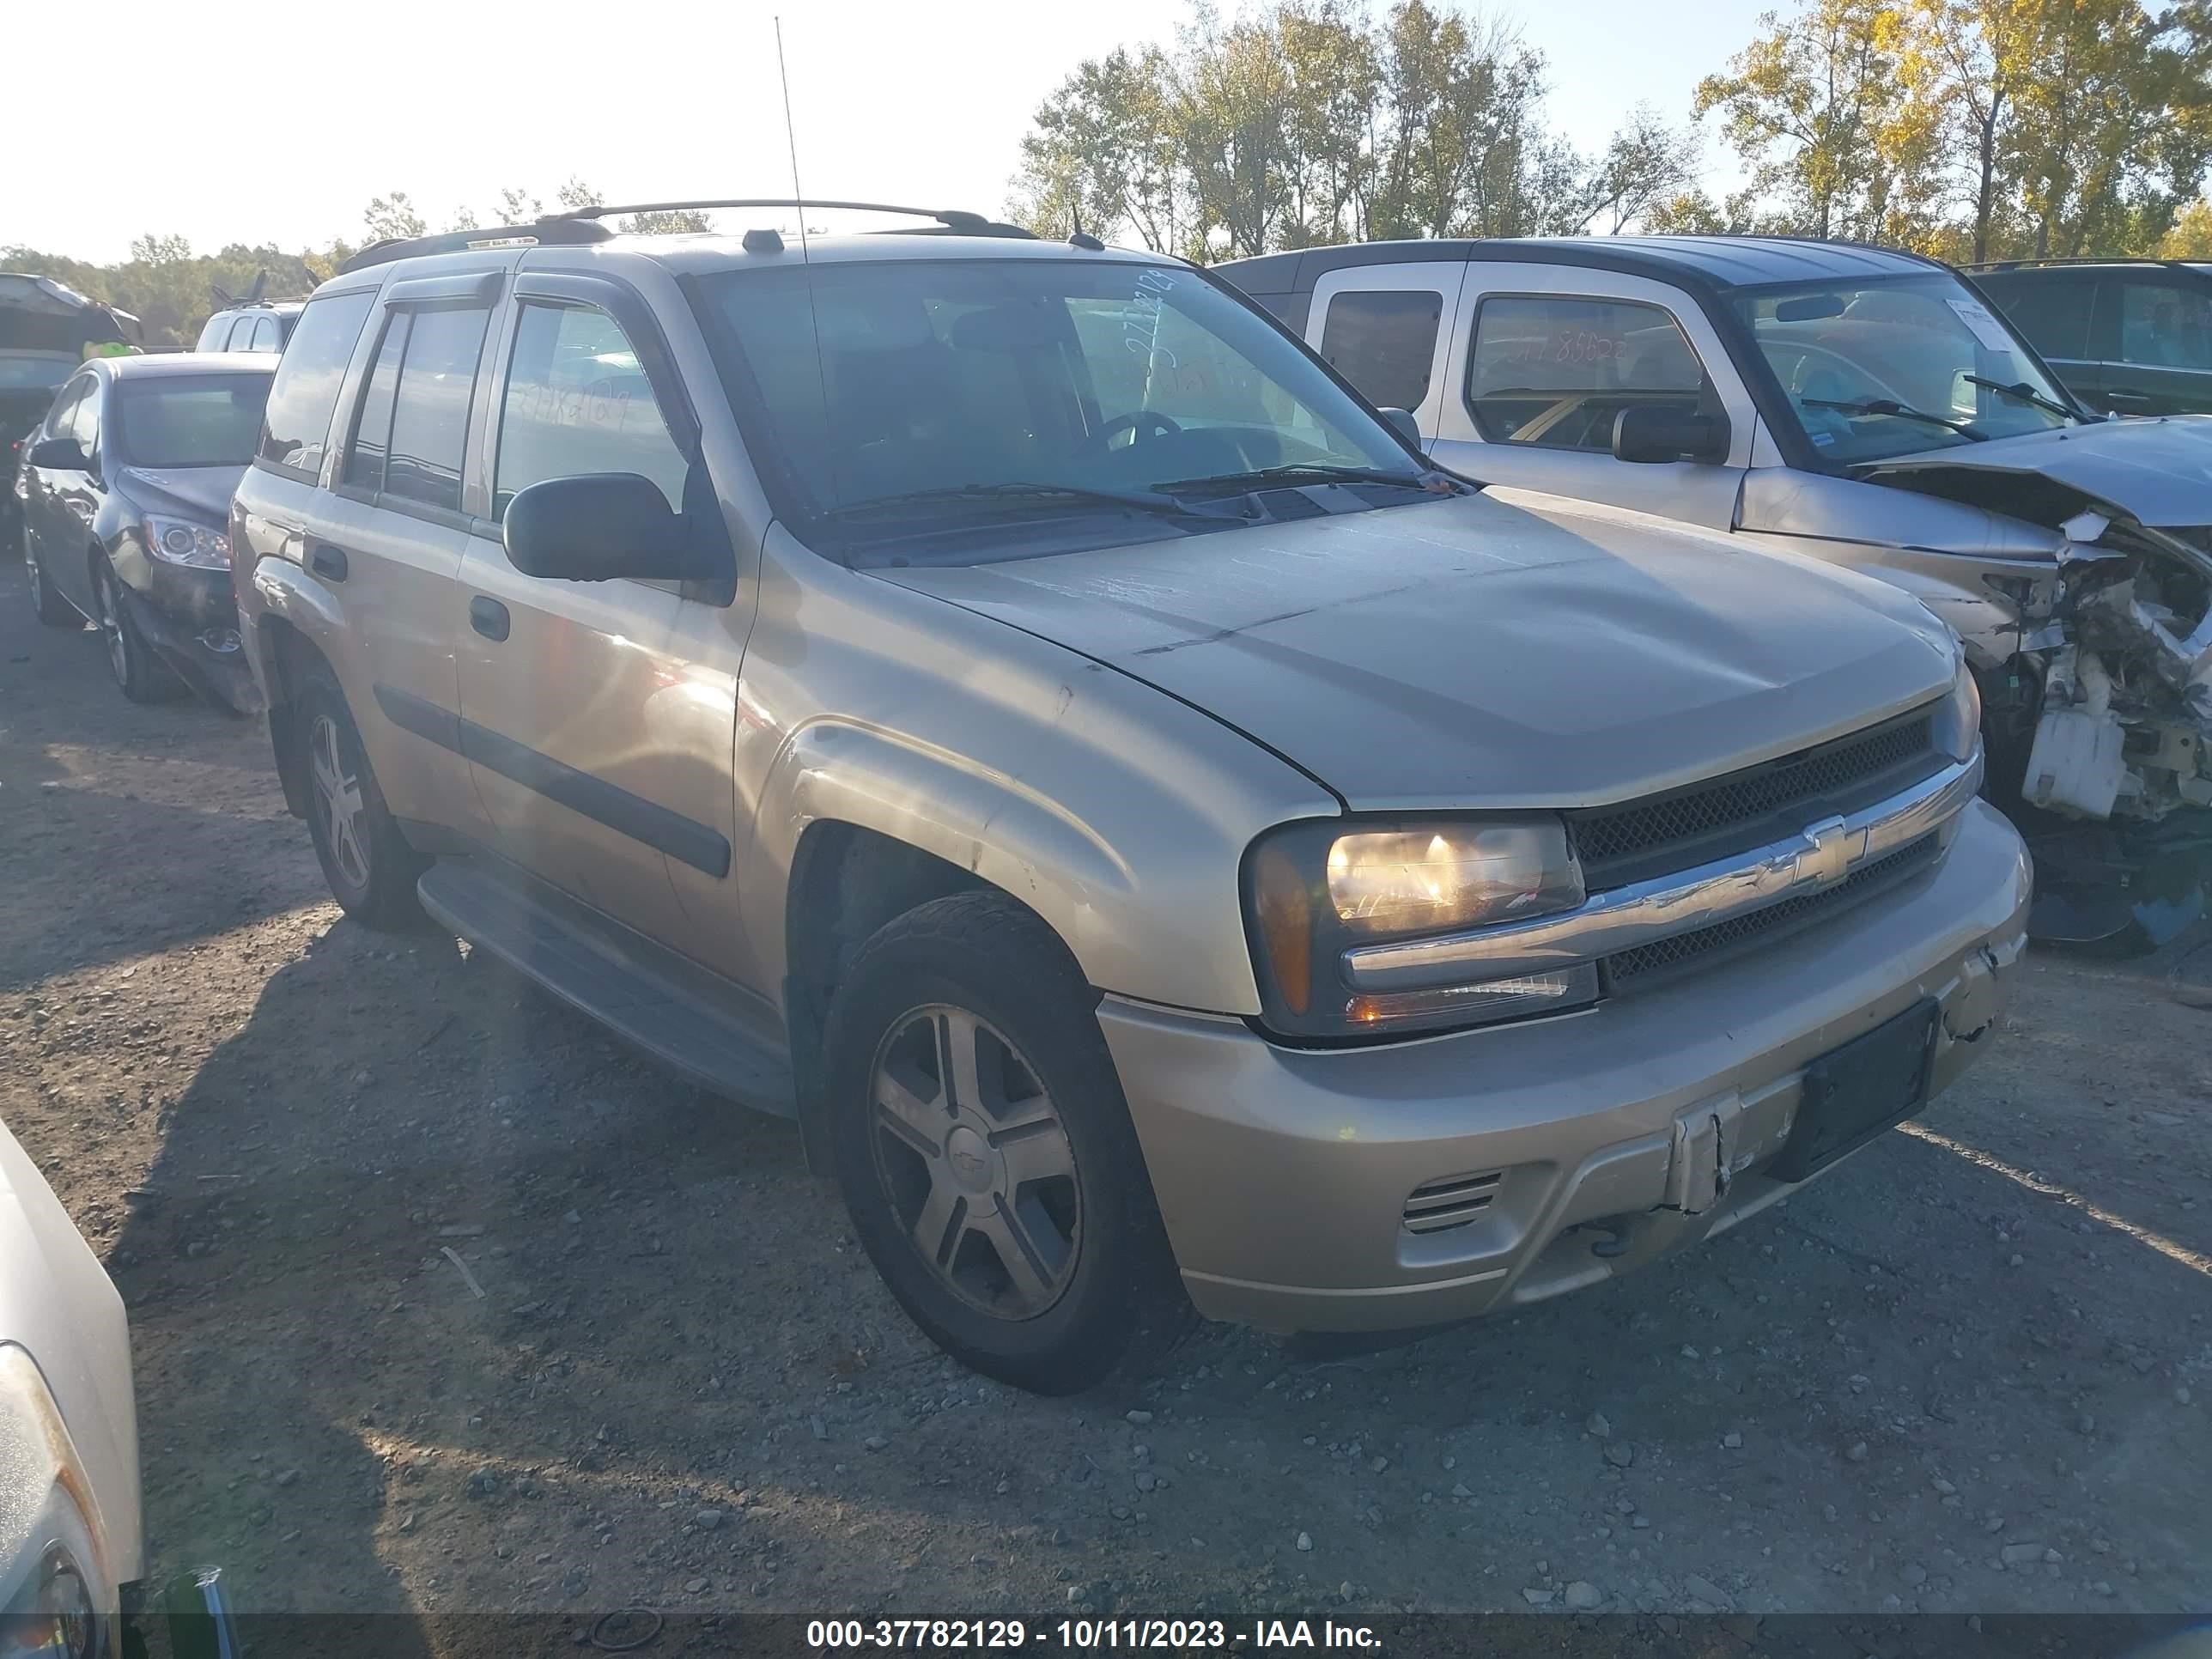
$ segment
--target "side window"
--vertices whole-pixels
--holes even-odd
[[[196,350],[210,352],[224,350],[234,319],[234,313],[218,313],[207,321],[198,339]]]
[[[73,379],[58,394],[48,415],[44,434],[50,439],[73,436],[73,425],[79,405],[92,388],[93,381],[88,374]]]
[[[599,472],[631,472],[653,482],[676,512],[683,508],[688,465],[672,438],[631,343],[610,315],[591,308],[532,303],[521,306],[501,407],[495,477],[495,514],[502,514],[514,493],[545,479]]]
[[[1468,386],[1469,410],[1482,436],[1494,441],[1610,453],[1614,419],[1627,406],[1656,404],[1690,410],[1711,406],[1717,396],[1692,347],[1669,313],[1656,305],[1607,299],[1495,296],[1485,299],[1478,310]]]
[[[276,373],[270,391],[259,455],[262,459],[312,480],[319,471],[344,373],[375,297],[371,291],[358,291],[312,301],[302,312],[293,343]]]
[[[373,492],[382,489],[398,374],[412,313],[399,311],[388,313],[385,333],[362,394],[343,466],[343,482]]]
[[[1984,291],[2043,356],[2054,359],[2082,361],[2090,356],[2089,335],[2094,287],[2087,280],[2027,277],[2009,279],[1994,276],[1980,280]]]
[[[81,450],[89,458],[97,454],[100,444],[101,388],[97,379],[88,379],[85,392],[76,403],[71,416],[70,434],[76,438]]]
[[[2206,297],[2192,288],[2129,281],[2122,286],[2120,309],[2120,359],[2129,364],[2212,370],[2212,330],[2208,330]]]
[[[1341,291],[1329,299],[1320,349],[1322,356],[1375,406],[1418,410],[1428,394],[1443,298],[1438,291]]]
[[[271,351],[276,349],[274,319],[264,314],[254,318],[250,332],[242,329],[234,349],[254,351]]]
[[[393,401],[383,491],[388,495],[449,511],[459,510],[462,468],[474,380],[489,314],[484,308],[429,308],[414,313],[406,335]]]

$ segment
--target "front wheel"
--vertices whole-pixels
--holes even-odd
[[[1000,894],[971,891],[926,903],[886,926],[862,947],[832,1006],[826,1039],[826,1103],[837,1177],[861,1243],[902,1308],[939,1346],[976,1370],[1041,1394],[1067,1394],[1091,1386],[1172,1340],[1189,1318],[1132,1124],[1094,1011],[1097,999],[1055,936],[1035,917]]]
[[[95,556],[93,576],[96,619],[105,641],[111,673],[127,700],[137,703],[154,703],[173,700],[183,689],[173,672],[159,659],[131,617],[119,580],[104,556]]]
[[[396,930],[416,925],[422,916],[415,884],[428,864],[406,842],[381,795],[341,690],[325,672],[311,672],[300,693],[295,720],[301,775],[308,779],[308,822],[316,853],[333,896],[349,915],[372,927]]]

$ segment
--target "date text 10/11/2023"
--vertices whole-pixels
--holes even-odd
[[[1118,1649],[1193,1649],[1254,1650],[1309,1648],[1376,1650],[1381,1644],[1370,1627],[1328,1620],[1268,1620],[1242,1625],[1218,1620],[1084,1619],[1030,1625],[1020,1620],[994,1619],[943,1620],[906,1619],[809,1620],[805,1642],[811,1650],[1018,1650],[1048,1646],[1083,1651]]]

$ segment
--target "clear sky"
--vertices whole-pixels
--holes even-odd
[[[782,15],[803,181],[808,194],[999,210],[1032,110],[1077,61],[1126,43],[1171,40],[1188,0],[1120,0],[1110,5],[990,0],[927,7],[905,0],[744,0],[714,6],[669,0],[487,5],[477,0],[389,0],[365,9],[319,3],[190,20],[172,4],[115,0],[100,9],[100,69],[85,78],[68,71],[81,24],[65,9],[23,19],[11,33],[34,74],[9,77],[10,131],[69,135],[66,144],[19,146],[0,194],[0,240],[102,262],[120,258],[140,233],[181,234],[200,252],[239,240],[295,246],[359,236],[368,198],[400,189],[438,228],[459,204],[486,213],[502,185],[521,185],[546,198],[574,174],[613,201],[788,194],[791,179],[775,75],[774,15]],[[1552,122],[1594,149],[1639,99],[1681,118],[1696,81],[1747,41],[1766,0],[1698,0],[1685,9],[1641,0],[1520,0],[1498,6],[1550,60]],[[1734,171],[1714,153],[1713,180],[1724,185]]]

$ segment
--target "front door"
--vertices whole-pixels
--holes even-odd
[[[733,817],[734,665],[720,664],[698,644],[723,610],[669,581],[623,579],[586,583],[526,576],[509,562],[495,526],[515,492],[548,478],[608,471],[639,474],[658,486],[673,510],[712,509],[712,495],[691,473],[696,441],[679,446],[632,334],[651,329],[640,314],[617,320],[613,286],[581,277],[522,277],[491,392],[490,518],[470,538],[459,582],[461,711],[478,789],[510,856],[579,901],[712,964],[718,933],[735,931],[728,891]],[[644,347],[665,363],[655,337]],[[609,306],[577,297],[605,293]]]
[[[80,392],[73,392],[65,421],[56,425],[52,436],[75,440],[87,461],[85,469],[40,468],[39,492],[43,495],[42,545],[44,570],[53,585],[87,617],[98,617],[88,554],[94,536],[93,525],[100,506],[101,382],[90,374],[82,378]]]
[[[1740,483],[1749,464],[1757,418],[1753,404],[1704,313],[1679,290],[1648,278],[1557,265],[1477,261],[1468,264],[1457,308],[1454,357],[1432,453],[1439,462],[1478,480],[1611,504],[1723,530],[1732,529]],[[1626,407],[1654,404],[1728,416],[1731,441],[1727,463],[1624,463],[1612,453],[1613,422]]]

